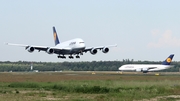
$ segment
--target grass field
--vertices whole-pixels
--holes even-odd
[[[110,101],[176,101],[180,100],[180,73],[162,73],[159,75],[155,75],[155,73],[144,74],[140,73],[128,73],[106,72],[49,72],[36,73],[30,72],[23,72],[15,73],[0,73],[0,87],[1,85],[0,94],[0,101],[53,101]]]

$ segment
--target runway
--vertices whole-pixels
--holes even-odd
[[[109,71],[64,71],[60,72],[1,72],[0,75],[0,82],[23,82],[27,81],[40,82],[56,82],[60,81],[77,80],[123,80],[127,81],[132,80],[152,80],[156,79],[157,80],[165,80],[163,79],[172,80],[180,80],[179,75],[180,77],[180,73],[178,72],[154,72],[144,73],[146,74],[139,72],[127,72]]]

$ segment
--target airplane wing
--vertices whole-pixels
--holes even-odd
[[[6,45],[11,45],[15,46],[26,47],[24,48],[30,52],[33,52],[34,50],[35,49],[39,51],[46,51],[46,53],[48,49],[53,49],[55,51],[68,50],[70,50],[70,48],[63,48],[63,49],[55,47],[42,46],[30,45],[20,44],[6,43]],[[32,50],[31,51],[31,49],[32,49]]]
[[[142,72],[145,73],[146,73],[152,69],[158,68],[156,67],[145,67],[147,68],[142,68]]]
[[[103,53],[105,53],[109,52],[109,47],[117,47],[117,44],[113,45],[103,46],[93,47],[89,47],[83,50],[83,52],[91,51],[89,52],[94,55],[95,53],[96,55],[98,48],[100,51],[101,49]]]
[[[27,47],[29,45],[19,44],[7,43],[4,44],[9,45],[10,45],[23,47]]]
[[[156,67],[149,67],[148,70],[158,68]]]
[[[145,67],[147,68],[143,68],[143,70],[148,70],[158,68],[156,67]]]
[[[27,48],[32,47],[37,50],[41,51],[45,51],[49,48],[46,46],[40,46],[30,45],[20,44],[6,43],[6,45],[11,45],[16,46],[25,47],[25,49],[29,49]]]
[[[158,67],[148,67],[146,68],[142,68],[142,72],[145,73],[149,72],[151,69],[154,69]]]
[[[67,46],[68,47],[64,47],[64,45],[62,48],[57,46],[52,47],[46,46],[41,46],[31,45],[19,44],[7,43],[5,44],[10,45],[24,47],[26,48],[24,49],[31,53],[35,51],[33,50],[38,50],[40,53],[40,51],[44,51],[48,53],[49,54],[54,54],[52,53],[56,54],[60,54],[58,56],[58,58],[63,58],[66,56],[61,56],[63,57],[59,56],[63,54],[64,55],[69,54],[71,59],[72,55],[71,57],[72,53],[73,55],[77,54],[76,58],[77,56],[77,59],[79,54],[83,55],[83,52],[87,52],[88,50],[91,54],[95,55],[97,52],[97,50],[102,50],[103,53],[105,53],[109,52],[109,47],[114,47],[118,46],[116,44],[114,45],[102,46],[94,47],[90,47],[85,49],[81,49],[77,51],[70,53],[72,50],[72,48]]]
[[[85,49],[84,50],[83,52],[91,51],[93,49],[100,49],[100,50],[104,48],[115,47],[117,47],[117,44],[113,45],[103,46],[93,47],[89,47]]]

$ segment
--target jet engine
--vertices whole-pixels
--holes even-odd
[[[103,54],[104,53],[105,53],[109,52],[109,48],[105,47],[102,49]]]
[[[139,68],[135,70],[138,72],[141,72],[141,68]]]
[[[34,51],[34,47],[29,47],[27,48],[28,52],[33,52]]]
[[[148,72],[148,68],[144,68],[142,69],[143,73],[147,73]]]
[[[90,53],[94,55],[97,53],[97,49],[91,49]]]
[[[49,48],[45,51],[49,54],[53,54],[54,52],[54,50],[50,48]]]

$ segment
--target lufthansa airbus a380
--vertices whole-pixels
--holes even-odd
[[[64,55],[69,55],[69,58],[72,59],[74,58],[73,55],[76,55],[76,58],[80,58],[79,54],[80,55],[83,55],[83,52],[87,52],[88,50],[91,54],[95,55],[97,52],[97,50],[102,50],[103,53],[105,53],[109,52],[109,47],[115,47],[118,45],[110,45],[106,46],[92,47],[86,48],[84,41],[80,38],[73,39],[68,41],[62,42],[60,43],[55,27],[53,27],[53,33],[55,44],[55,46],[54,47],[44,46],[37,46],[31,45],[17,44],[7,43],[7,45],[13,45],[18,46],[25,47],[26,50],[31,53],[35,50],[42,51],[44,51],[48,53],[49,54],[58,54],[57,58],[61,58],[65,59],[67,57]]]
[[[168,69],[172,67],[174,67],[170,65],[171,62],[174,56],[174,54],[171,54],[167,59],[162,62],[162,64],[130,64],[124,65],[119,68],[120,71],[134,71],[146,73],[152,71],[158,71]]]

